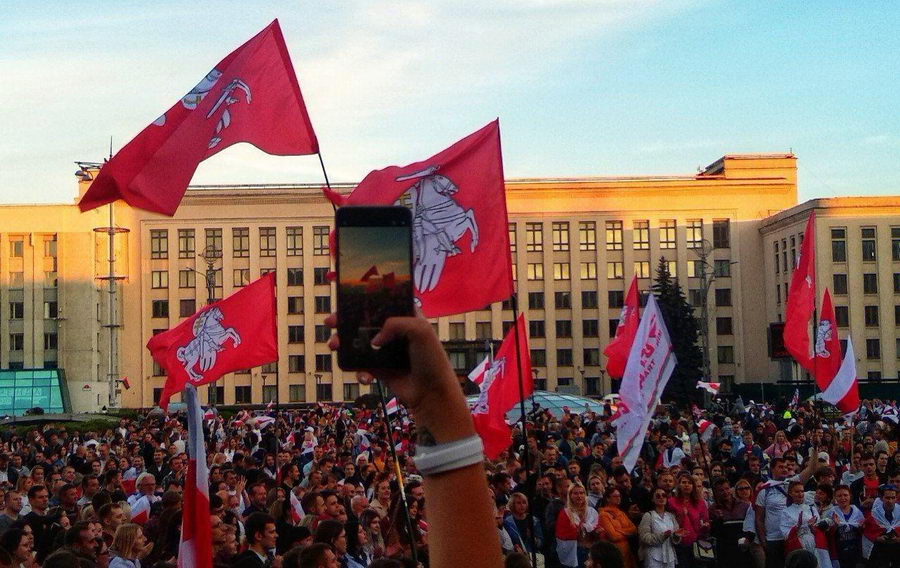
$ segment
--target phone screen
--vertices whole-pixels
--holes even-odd
[[[338,331],[340,340],[339,365],[344,369],[381,368],[405,368],[409,365],[405,345],[387,345],[376,351],[371,348],[371,341],[389,317],[413,315],[413,287],[411,265],[411,226],[408,209],[398,208],[365,208],[372,210],[370,215],[361,215],[357,212],[338,213]]]

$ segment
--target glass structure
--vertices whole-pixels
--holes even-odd
[[[543,409],[548,409],[552,415],[558,418],[562,416],[564,412],[563,408],[568,407],[571,412],[580,414],[586,411],[593,411],[601,414],[604,410],[603,402],[595,399],[574,395],[536,390],[533,395],[525,400],[526,413],[531,412],[536,405]],[[513,423],[519,420],[521,416],[520,407],[518,404],[507,413],[506,419],[508,423]],[[467,402],[471,408],[478,400],[478,395],[467,396]]]
[[[71,408],[65,381],[62,371],[55,369],[26,369],[24,370],[0,370],[0,415],[21,416],[28,410],[37,407],[41,408],[47,414],[70,412]]]

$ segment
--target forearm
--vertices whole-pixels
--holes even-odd
[[[493,509],[489,497],[484,468],[482,464],[475,465],[423,478],[428,510],[430,565],[435,568],[462,567],[498,567],[503,565],[497,528],[493,522]]]

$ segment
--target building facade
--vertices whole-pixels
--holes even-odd
[[[877,293],[868,293],[871,278],[848,276],[845,295],[850,328],[861,347],[878,334],[882,364],[867,361],[860,369],[896,377],[894,293],[900,283],[893,270],[898,249],[890,225],[900,211],[900,201],[844,198],[797,204],[796,158],[788,154],[726,156],[696,174],[676,176],[508,180],[509,238],[520,307],[529,322],[531,357],[538,387],[601,395],[611,389],[602,352],[614,332],[626,289],[635,274],[642,292],[649,291],[659,260],[664,259],[707,324],[711,378],[726,383],[772,381],[791,375],[790,365],[768,358],[768,325],[783,316],[783,291],[789,275],[773,266],[776,242],[779,254],[802,229],[808,209],[820,210],[819,282],[877,267]],[[201,401],[220,405],[352,400],[367,390],[356,383],[352,373],[342,374],[326,344],[330,333],[323,320],[334,308],[334,294],[326,276],[332,266],[327,237],[333,225],[333,211],[316,186],[261,185],[190,187],[175,217],[167,218],[115,204],[114,225],[129,231],[114,234],[115,276],[109,280],[108,208],[80,214],[75,205],[0,206],[0,369],[60,368],[66,376],[75,410],[105,405],[110,388],[118,391],[116,403],[126,407],[153,407],[166,380],[144,346],[153,334],[173,327],[212,299],[223,298],[268,271],[276,274],[280,361],[264,367],[231,374],[201,390]],[[433,322],[456,368],[465,375],[483,353],[486,340],[499,341],[513,320],[512,301]],[[830,264],[831,227],[845,229],[847,262]],[[862,260],[862,248],[867,227],[875,227],[876,261]],[[872,305],[878,305],[878,327],[872,325]],[[118,288],[110,304],[109,282]],[[127,377],[131,388],[113,379]],[[91,180],[80,182],[81,195]]]

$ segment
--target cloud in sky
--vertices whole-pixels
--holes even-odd
[[[900,68],[882,55],[900,50],[897,17],[855,6],[852,19],[836,0],[825,0],[825,7],[731,5],[728,9],[709,0],[407,0],[320,2],[275,0],[265,3],[225,0],[213,4],[160,1],[153,4],[7,0],[8,17],[0,20],[4,88],[0,90],[0,162],[6,175],[0,189],[0,202],[70,201],[75,193],[73,160],[101,160],[107,152],[110,135],[118,149],[204,77],[210,67],[276,17],[280,19],[332,181],[359,181],[369,170],[423,159],[499,116],[503,135],[505,170],[508,177],[529,176],[688,173],[726,153],[796,150],[802,165],[829,182],[811,186],[815,195],[862,187],[873,192],[896,192],[897,175],[880,172],[900,138],[900,119],[893,109]],[[322,182],[316,157],[270,157],[244,144],[227,149],[199,167],[194,183]],[[860,42],[853,21],[869,20],[865,42]]]

